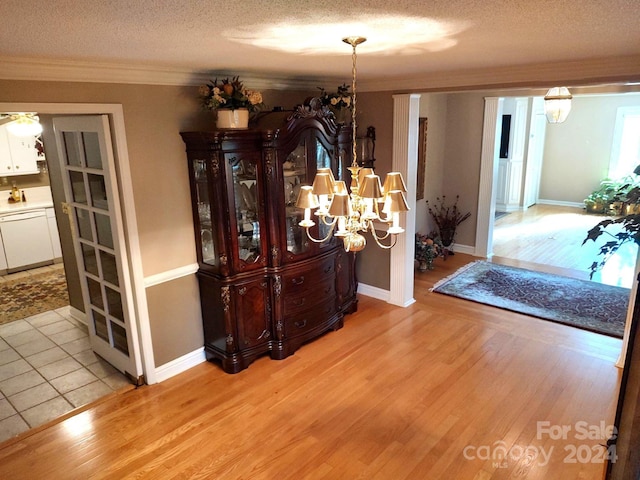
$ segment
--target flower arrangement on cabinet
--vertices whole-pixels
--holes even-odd
[[[433,261],[440,256],[444,257],[445,251],[441,241],[437,235],[433,232],[427,235],[416,233],[415,238],[415,260],[418,261],[420,271],[424,271],[433,269]]]
[[[332,93],[328,93],[324,88],[319,87],[320,91],[320,98],[323,104],[336,109],[347,108],[351,108],[351,104],[352,98],[350,91],[350,87],[345,84],[337,87],[337,92]]]
[[[200,86],[199,93],[200,93],[203,107],[208,110],[226,109],[235,110],[245,108],[252,112],[256,112],[262,109],[264,105],[261,92],[253,90],[246,89],[237,75],[231,79],[227,78],[220,81],[216,78],[213,82],[206,84]]]
[[[437,226],[440,238],[444,247],[449,251],[449,247],[453,244],[458,225],[471,216],[470,212],[463,214],[458,208],[459,194],[452,206],[446,206],[446,196],[443,195],[442,198],[436,197],[436,203],[432,207],[427,199],[428,212],[432,217]]]
[[[319,87],[320,91],[320,101],[332,111],[336,119],[337,123],[347,123],[348,119],[348,114],[351,110],[352,106],[352,96],[349,85],[344,84],[337,87],[337,91],[332,93],[327,92],[324,88]]]

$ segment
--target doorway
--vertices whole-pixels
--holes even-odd
[[[485,97],[483,129],[481,164],[476,231],[476,255],[490,258],[493,254],[493,247],[492,242],[495,224],[495,208],[497,171],[495,159],[498,151],[500,135],[498,128],[498,119],[502,112],[501,98],[496,97]],[[630,297],[631,299],[628,311],[622,348],[622,354],[616,366],[622,367],[625,355],[632,315],[637,284],[634,282]],[[571,174],[565,174],[556,176],[568,186],[567,178],[572,178]],[[574,176],[590,170],[584,166],[579,170],[572,170]],[[635,270],[636,275],[640,265],[636,259]],[[567,148],[572,148],[571,142],[565,142]],[[593,117],[599,120],[606,122],[606,118]],[[587,149],[590,145],[586,141]]]
[[[128,212],[127,218],[123,218],[121,232],[123,232],[123,249],[128,256],[125,267],[120,270],[126,273],[126,279],[122,277],[122,284],[127,288],[129,311],[134,312],[127,321],[132,333],[127,349],[131,351],[131,368],[126,372],[139,382],[144,378],[147,383],[155,383],[155,376],[149,331],[146,301],[144,294],[139,252],[137,242],[137,230],[134,215]],[[0,111],[36,111],[42,114],[56,116],[102,114],[107,127],[113,132],[112,146],[114,154],[113,171],[118,170],[117,188],[122,195],[121,202],[133,203],[133,199],[124,134],[124,120],[121,105],[88,105],[78,104],[72,105],[50,104],[0,104]],[[38,319],[36,329],[52,330],[59,327],[46,327],[55,323],[73,321],[73,319],[56,317],[52,321],[52,315],[64,315],[64,312],[49,312],[49,319]],[[105,299],[113,298],[113,292],[100,285]],[[107,364],[93,362],[96,369],[106,370],[110,368]],[[92,349],[83,354],[85,361],[89,362],[89,356],[94,355]],[[109,335],[118,337],[118,332]],[[41,390],[48,390],[43,384]],[[62,219],[69,218],[64,213]],[[4,396],[0,401],[7,401]],[[115,314],[112,310],[107,314]],[[117,345],[122,348],[122,342]],[[90,177],[93,181],[96,177]]]
[[[496,132],[500,142],[496,188],[495,210],[506,216],[493,216],[494,226],[489,253],[512,260],[532,262],[536,264],[564,269],[564,274],[601,283],[630,287],[633,281],[636,254],[634,248],[623,248],[609,261],[603,270],[590,277],[591,264],[600,260],[598,252],[603,241],[582,243],[587,236],[587,232],[607,216],[585,213],[583,200],[605,177],[618,178],[609,164],[609,158],[614,159],[617,144],[614,129],[616,114],[629,109],[628,104],[639,103],[631,96],[583,95],[574,99],[575,104],[571,115],[563,124],[547,126],[542,97],[506,97],[498,99],[498,124],[502,118],[502,130]],[[624,174],[629,176],[637,162],[635,155]],[[504,118],[511,120],[511,131],[505,135]]]

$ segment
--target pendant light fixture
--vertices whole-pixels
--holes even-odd
[[[6,124],[7,131],[16,136],[32,136],[39,135],[42,131],[42,126],[39,122],[39,119],[37,115],[30,113],[18,113],[16,114],[12,114],[0,120],[0,124]]]
[[[356,46],[364,42],[366,38],[354,36],[345,38],[342,41],[352,46],[352,164],[348,169],[351,174],[350,190],[344,181],[335,179],[330,169],[324,168],[318,169],[312,186],[302,186],[296,204],[298,208],[304,209],[304,219],[298,224],[305,228],[308,238],[317,243],[328,241],[332,235],[342,238],[345,250],[354,252],[361,251],[366,245],[366,240],[362,233],[369,231],[380,248],[390,249],[395,245],[398,235],[405,231],[400,225],[400,213],[409,210],[404,194],[407,190],[402,175],[398,172],[390,172],[382,185],[372,168],[361,168],[357,162],[356,85]],[[324,239],[313,239],[309,229],[316,224],[311,218],[311,210],[315,210],[314,215],[319,217],[318,221],[331,228]],[[379,237],[375,227],[375,221],[387,223],[387,232]],[[388,238],[388,243],[382,243]]]
[[[549,123],[561,123],[565,121],[571,109],[571,104],[572,96],[567,87],[552,87],[547,93],[544,98],[544,106],[545,114]]]

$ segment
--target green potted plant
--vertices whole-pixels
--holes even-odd
[[[618,202],[621,193],[621,189],[626,185],[626,181],[615,181],[607,178],[601,181],[598,189],[594,191],[584,199],[585,208],[588,213],[593,213],[600,214],[607,213],[619,214],[619,210],[621,210],[621,204],[614,206],[613,205]]]
[[[626,206],[626,211],[632,212],[616,218],[609,218],[602,221],[588,231],[587,237],[582,242],[583,246],[589,240],[595,241],[604,234],[610,239],[602,245],[598,253],[603,258],[599,261],[593,262],[590,268],[590,279],[600,269],[604,266],[608,259],[624,244],[630,242],[634,242],[640,246],[640,210],[640,186],[634,183],[633,185],[625,184],[621,188],[617,198],[622,204]],[[614,229],[614,233],[607,229]],[[621,229],[615,227],[620,225]]]

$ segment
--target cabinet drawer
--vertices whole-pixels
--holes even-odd
[[[335,296],[335,281],[333,277],[329,277],[316,284],[312,288],[297,294],[286,294],[283,299],[284,307],[284,315],[288,317],[292,315],[314,307],[318,305],[322,305],[327,299]]]
[[[329,318],[337,312],[335,295],[320,304],[301,312],[296,315],[289,317],[285,317],[284,323],[285,337],[294,337],[303,334],[321,324],[326,323]]]
[[[296,294],[311,291],[315,291],[318,286],[318,283],[330,278],[334,280],[335,272],[335,262],[334,257],[330,257],[317,264],[313,269],[303,270],[294,273],[290,273],[283,275],[283,291],[285,295],[290,294]]]

